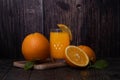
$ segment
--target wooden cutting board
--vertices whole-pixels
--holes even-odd
[[[54,68],[63,67],[67,65],[65,62],[65,61],[54,62],[48,61],[47,62],[36,64],[34,65],[33,69],[41,70]],[[13,66],[20,68],[24,68],[24,66],[27,61],[14,61],[13,64]]]

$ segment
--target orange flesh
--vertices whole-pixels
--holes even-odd
[[[88,58],[86,58],[86,56],[83,51],[81,51],[75,48],[71,48],[69,49],[68,49],[67,53],[67,57],[69,60],[70,61],[75,64],[78,65],[84,66],[84,65],[88,63]]]

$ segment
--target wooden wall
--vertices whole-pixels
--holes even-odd
[[[13,58],[17,59],[18,58],[23,58],[22,54],[21,53],[21,45],[22,41],[27,34],[34,32],[39,32],[43,34],[49,39],[49,32],[50,28],[58,27],[56,25],[56,24],[61,23],[68,25],[72,31],[73,35],[73,40],[70,44],[77,45],[84,44],[90,46],[95,50],[97,57],[103,58],[114,57],[119,57],[120,55],[120,50],[119,52],[120,44],[120,38],[118,37],[120,34],[120,1],[118,0],[0,0],[0,58]]]

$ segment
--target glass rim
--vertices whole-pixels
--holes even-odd
[[[59,28],[53,28],[49,30],[52,32],[61,32],[63,31]]]

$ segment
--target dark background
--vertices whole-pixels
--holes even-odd
[[[77,45],[84,44],[89,46],[93,48],[95,51],[98,58],[118,58],[120,55],[120,49],[119,51],[120,45],[120,36],[119,38],[120,32],[120,1],[118,0],[0,0],[0,58],[8,59],[9,58],[16,59],[23,58],[22,54],[21,53],[21,44],[25,36],[33,32],[39,32],[43,34],[49,39],[49,32],[50,28],[57,27],[56,24],[61,23],[66,24],[72,30],[73,36],[73,40],[70,44]]]

